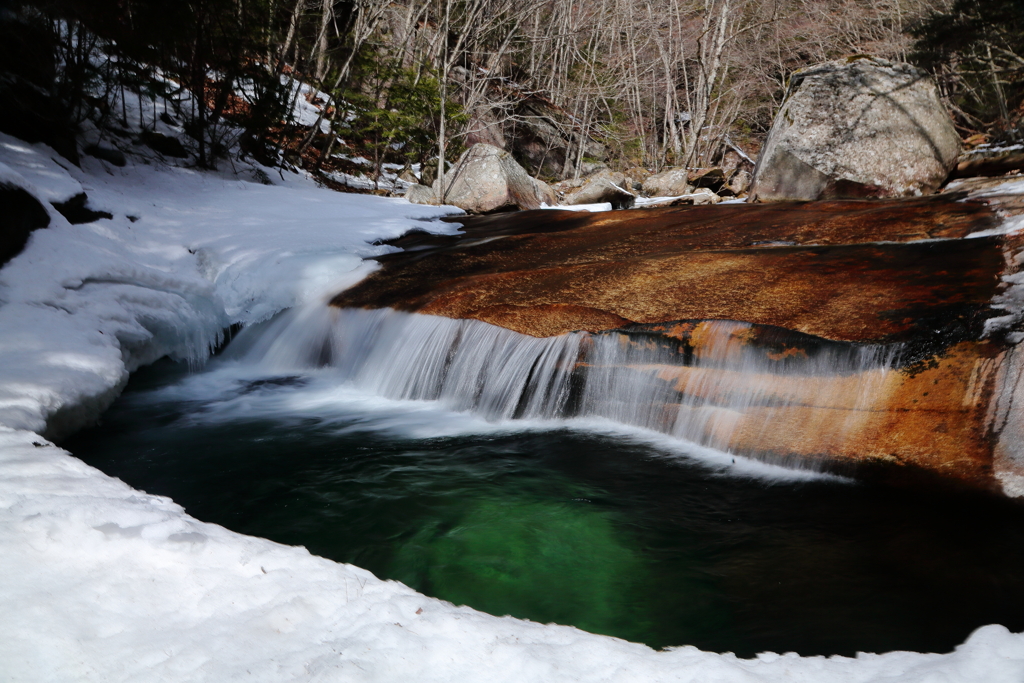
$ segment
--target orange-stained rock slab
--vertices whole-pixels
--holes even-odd
[[[615,367],[664,385],[666,398],[648,408],[659,429],[720,448],[777,461],[819,462],[826,468],[858,472],[873,468],[888,478],[914,474],[1024,497],[1024,437],[1024,391],[1017,401],[1014,386],[1024,386],[1024,359],[1001,334],[986,335],[985,322],[1007,312],[993,306],[1014,284],[1006,279],[1022,266],[1023,240],[1018,234],[963,238],[996,227],[1000,221],[990,206],[954,195],[894,201],[852,201],[676,208],[592,214],[544,211],[463,219],[464,233],[457,236],[408,235],[394,242],[406,251],[379,257],[383,268],[332,300],[333,306],[394,309],[489,322],[537,338],[577,331],[619,333],[622,344],[650,353],[647,360]],[[866,349],[879,349],[879,362],[858,364]]]
[[[884,202],[853,201],[640,210],[581,215],[575,212],[541,211],[467,220],[465,234],[457,237],[412,237],[397,241],[411,250],[379,258],[384,267],[331,302],[339,307],[383,307],[492,322],[529,335],[546,336],[576,330],[596,331],[626,323],[652,324],[684,319],[725,319],[782,327],[829,339],[858,342],[903,340],[938,333],[973,339],[980,331],[1003,269],[1002,243],[998,237],[958,241],[934,239],[960,237],[995,225],[995,216],[986,206],[935,198]]]
[[[997,344],[986,342],[961,342],[923,366],[822,375],[746,373],[735,367],[646,366],[636,368],[672,385],[681,395],[679,420],[688,420],[687,411],[717,412],[713,419],[691,421],[707,429],[705,442],[723,450],[782,461],[794,458],[819,462],[824,468],[854,471],[865,466],[887,466],[915,474],[928,473],[983,489],[997,489],[993,476],[991,395],[1002,354]]]

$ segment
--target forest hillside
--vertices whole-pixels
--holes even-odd
[[[144,143],[207,168],[232,155],[323,173],[349,170],[354,157],[378,177],[386,163],[393,171],[426,168],[440,156],[452,161],[469,145],[483,141],[509,151],[529,173],[548,182],[583,176],[601,168],[705,167],[756,155],[795,70],[826,60],[861,54],[914,63],[933,73],[960,134],[971,142],[1020,140],[1024,93],[1024,0],[237,0],[193,0],[171,3],[152,0],[3,0],[0,13],[0,130],[25,139],[44,142],[74,158],[76,134],[84,127],[143,132]],[[161,116],[180,124],[191,141],[184,149],[158,132],[156,121],[127,122],[126,98],[165,102]],[[166,111],[167,101],[178,103],[178,111]]]

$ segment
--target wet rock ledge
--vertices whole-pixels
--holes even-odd
[[[486,322],[539,338],[574,331],[615,332],[631,343],[676,345],[674,361],[637,369],[678,390],[679,407],[687,405],[686,393],[707,392],[705,411],[721,408],[714,420],[702,422],[709,443],[776,461],[809,461],[837,471],[897,480],[932,480],[1019,496],[1024,445],[1010,435],[1016,420],[1013,385],[1021,370],[1011,341],[986,322],[1007,312],[992,305],[1016,271],[1024,237],[1001,235],[965,239],[968,235],[995,227],[1000,220],[988,205],[949,195],[895,200],[802,202],[633,210],[597,214],[551,211],[459,218],[464,232],[456,236],[407,235],[393,242],[404,251],[380,257],[381,269],[332,300],[332,306],[393,309]],[[728,341],[789,365],[749,364],[749,353],[697,368],[687,361],[700,346],[708,321],[735,321],[745,325]],[[889,349],[893,367],[864,389],[871,367],[813,365],[822,348],[870,348]],[[760,381],[766,388],[757,401],[742,407],[728,393]],[[771,411],[772,429],[765,430],[765,411]],[[740,382],[726,380],[729,374],[746,373]]]

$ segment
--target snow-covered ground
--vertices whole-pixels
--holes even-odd
[[[383,190],[401,194],[413,183],[402,180],[399,176],[404,169],[401,165],[388,163],[382,164],[380,176],[374,181],[373,176],[373,162],[361,156],[354,157],[342,154],[335,154],[334,157],[367,168],[368,175],[359,171],[356,175],[339,171],[326,172],[325,176],[345,187],[357,190]],[[413,164],[410,170],[419,178],[420,164]]]
[[[829,658],[766,654],[750,661],[684,647],[662,651],[569,628],[490,616],[423,596],[398,583],[382,581],[363,570],[193,519],[172,501],[132,489],[79,461],[44,438],[76,428],[102,410],[122,387],[130,370],[166,354],[200,361],[230,323],[251,323],[354,282],[371,268],[360,259],[383,250],[368,243],[415,227],[450,232],[454,226],[432,220],[452,210],[391,199],[333,193],[295,175],[271,173],[275,186],[133,160],[120,169],[87,156],[78,170],[47,148],[0,135],[0,183],[20,186],[47,203],[87,192],[91,208],[111,212],[114,218],[73,226],[53,210],[49,227],[34,233],[25,251],[0,270],[0,678],[6,681],[648,681],[938,682],[975,681],[1018,683],[1024,679],[1024,637],[999,626],[982,627],[951,655],[896,653]]]

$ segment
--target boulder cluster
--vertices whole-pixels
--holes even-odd
[[[597,164],[582,176],[550,185],[532,176],[515,160],[524,156],[520,146],[512,145],[513,153],[483,141],[472,145],[446,175],[444,184],[425,173],[406,195],[412,203],[453,204],[473,214],[560,205],[568,207],[598,204],[621,208],[714,204],[726,199],[766,202],[909,197],[937,193],[950,179],[981,175],[1000,175],[1024,168],[1020,147],[992,148],[989,144],[961,156],[961,143],[932,77],[911,65],[860,55],[824,63],[798,71],[790,77],[786,97],[755,163],[739,149],[729,145],[718,166],[707,168],[666,168],[656,173],[639,167],[619,171]],[[534,158],[522,158],[528,168],[547,168]]]
[[[578,206],[609,203],[613,209],[633,208],[641,197],[643,206],[662,206],[686,204],[700,205],[716,203],[725,198],[744,197],[750,183],[752,165],[735,153],[727,154],[722,167],[696,169],[670,168],[655,174],[641,167],[617,171],[602,166],[582,178],[565,180],[551,185],[531,176],[515,159],[511,153],[489,143],[478,143],[470,147],[446,173],[443,194],[441,181],[431,169],[421,175],[420,182],[409,186],[405,196],[410,202],[424,204],[451,204],[471,213],[490,213],[511,210],[540,208],[544,206]]]

